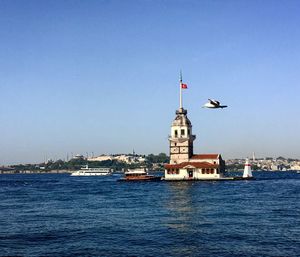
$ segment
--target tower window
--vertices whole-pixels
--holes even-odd
[[[175,137],[178,137],[178,131],[176,130],[174,131]]]
[[[185,135],[185,130],[183,129],[181,129],[181,135],[185,136],[183,135]]]
[[[188,135],[190,135],[190,129],[188,129]]]

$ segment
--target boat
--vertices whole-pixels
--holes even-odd
[[[111,175],[112,173],[112,169],[108,168],[89,168],[87,164],[85,167],[83,167],[79,170],[72,173],[71,172],[71,176],[98,176]]]
[[[124,173],[124,178],[123,178],[118,181],[160,181],[161,179],[161,177],[159,176],[149,175],[146,170],[145,168],[137,168],[135,169],[127,169]]]

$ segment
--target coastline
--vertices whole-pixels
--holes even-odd
[[[5,170],[0,170],[0,175],[3,174],[70,174],[75,171],[69,170],[51,170],[47,171],[39,170],[9,170],[3,171]]]

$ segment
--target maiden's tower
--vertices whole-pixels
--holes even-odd
[[[182,78],[180,78],[180,101],[179,108],[176,112],[176,116],[171,126],[171,135],[169,136],[170,156],[170,163],[165,165],[165,180],[215,180],[222,179],[225,168],[225,164],[220,154],[194,154],[193,149],[193,143],[196,138],[196,136],[192,134],[192,125],[187,116],[187,110],[182,107],[182,89],[186,89],[187,85],[182,83]]]

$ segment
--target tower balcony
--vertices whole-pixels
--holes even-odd
[[[184,136],[177,136],[177,137],[169,135],[168,138],[168,140],[173,142],[180,143],[187,141],[194,141],[196,139],[196,135]]]
[[[183,108],[178,108],[180,109],[176,110],[176,115],[181,114],[186,115],[187,114],[187,110],[186,110]]]

